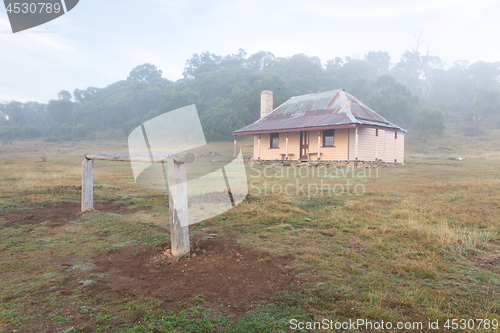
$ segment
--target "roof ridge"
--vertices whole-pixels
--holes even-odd
[[[333,90],[324,91],[320,92],[307,94],[302,95],[298,95],[290,97],[290,99],[296,98],[299,97],[309,96],[314,95],[327,93],[331,92],[335,92],[346,91],[343,89],[335,89]]]
[[[352,102],[351,102],[347,99],[346,92],[343,90],[338,92],[341,100],[341,111],[345,111],[341,113],[345,113],[350,120],[355,123],[358,123],[358,121],[354,115],[352,114],[351,105],[352,107]]]
[[[332,126],[340,125],[345,126],[349,124],[354,125],[374,125],[406,131],[405,130],[389,121],[370,108],[343,89],[337,89],[335,90],[327,91],[292,97],[274,109],[267,115],[240,129],[234,132],[259,131],[292,128],[302,128]]]

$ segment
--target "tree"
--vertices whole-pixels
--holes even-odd
[[[443,62],[439,57],[431,55],[428,48],[426,54],[421,54],[419,48],[423,40],[421,35],[415,35],[416,42],[416,46],[404,53],[401,59],[394,67],[392,73],[398,80],[406,84],[411,91],[425,98],[428,98],[436,75],[436,72],[443,67]]]
[[[500,84],[500,62],[488,63],[483,61],[479,61],[470,65],[468,69],[469,74],[476,89],[482,88],[491,89],[498,89]]]
[[[162,70],[160,70],[154,65],[147,63],[146,64],[140,65],[132,69],[127,79],[128,80],[134,80],[142,82],[149,83],[157,79],[162,79]]]
[[[350,93],[358,99],[362,101],[367,101],[371,91],[370,87],[372,83],[367,81],[365,78],[361,77],[362,78],[355,79],[352,84],[351,86]]]
[[[144,121],[151,119],[161,114],[184,107],[190,105],[195,104],[195,105],[200,103],[200,94],[192,89],[187,87],[181,91],[178,91],[173,89],[166,92],[162,97],[162,99],[158,108],[147,113],[144,117]]]
[[[50,100],[48,105],[47,110],[51,118],[55,125],[60,125],[64,124],[73,125],[73,119],[72,115],[74,104],[71,100],[64,98],[57,100]]]
[[[184,70],[183,75],[185,79],[194,79],[203,73],[220,70],[221,66],[222,57],[205,51],[199,55],[195,53],[191,59],[187,60]]]
[[[500,91],[492,89],[479,88],[477,92],[474,99],[474,109],[478,116],[484,116],[492,118],[498,118],[500,115]]]
[[[328,71],[335,70],[341,67],[344,63],[344,62],[341,57],[337,57],[335,58],[327,61],[326,64],[326,70]]]
[[[441,135],[444,133],[445,125],[444,116],[442,110],[438,108],[428,106],[424,106],[417,115],[415,120],[412,126],[412,128],[420,133],[420,138],[424,141],[426,141],[430,135]]]
[[[376,64],[378,68],[382,71],[382,70],[387,71],[391,65],[391,58],[388,52],[382,51],[374,52],[376,51],[371,51],[364,56],[365,60],[370,63]]]
[[[260,51],[250,56],[247,60],[247,65],[250,69],[255,70],[261,70],[267,68],[273,64],[276,59],[276,57],[271,52],[265,51]]]
[[[122,128],[126,136],[127,136],[137,127],[141,125],[141,119],[138,117],[137,117],[132,120],[124,122],[122,126]]]
[[[101,89],[93,87],[89,87],[85,90],[75,89],[73,95],[75,99],[77,102],[86,101],[93,101],[97,98],[99,94]]]
[[[242,112],[234,107],[230,99],[224,100],[222,98],[218,98],[214,103],[215,105],[207,110],[200,118],[201,123],[208,141],[220,141],[231,140],[231,132],[246,125],[245,118],[249,119],[249,115]],[[239,95],[239,92],[235,93]]]
[[[89,131],[88,127],[84,124],[80,123],[72,128],[71,134],[74,139],[81,139],[87,136],[89,132]]]
[[[289,80],[294,80],[299,79],[307,75],[313,78],[319,77],[323,75],[323,69],[321,61],[317,56],[310,57],[306,55],[301,53],[285,58],[277,58],[270,67],[271,70]]]
[[[246,62],[246,58],[247,52],[243,49],[240,48],[237,54],[228,55],[223,58],[222,59],[220,63],[221,69],[227,69],[244,67]]]
[[[388,75],[382,75],[377,80],[376,85],[379,89],[377,93],[369,100],[368,105],[387,119],[401,126],[407,126],[411,124],[414,117],[415,110],[419,101],[417,96],[413,96],[411,92],[402,84],[396,81],[396,79]]]
[[[0,129],[0,139],[4,141],[11,141],[20,137],[21,135],[21,130],[18,126],[14,126],[10,125],[12,126],[5,126],[1,128]]]
[[[61,100],[65,100],[69,101],[73,98],[72,97],[70,92],[65,90],[61,90],[58,94],[58,98]]]
[[[33,125],[24,125],[22,128],[20,133],[23,138],[26,139],[30,139],[32,140],[37,138],[40,137],[41,133],[40,129],[36,127]]]

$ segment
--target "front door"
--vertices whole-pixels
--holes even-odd
[[[309,132],[307,131],[301,131],[300,134],[300,159],[306,159],[308,158],[307,153],[308,155],[309,141]]]

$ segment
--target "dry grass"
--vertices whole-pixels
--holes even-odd
[[[233,234],[242,245],[279,253],[296,255],[297,280],[311,283],[304,285],[305,290],[332,296],[328,302],[307,302],[302,304],[314,318],[346,319],[369,318],[376,320],[418,320],[456,318],[500,318],[500,286],[497,267],[476,267],[469,259],[486,252],[499,251],[500,213],[500,180],[497,175],[500,158],[500,132],[493,132],[489,138],[444,137],[425,144],[409,137],[407,141],[407,164],[403,167],[379,168],[377,177],[368,178],[350,174],[345,178],[336,179],[275,177],[279,169],[267,168],[268,178],[262,176],[263,166],[248,168],[249,181],[258,180],[250,190],[251,198],[222,215],[195,227],[223,230]],[[125,143],[94,141],[62,144],[23,142],[0,146],[0,209],[58,200],[79,201],[79,191],[60,191],[55,188],[81,185],[80,156],[82,152],[127,152]],[[95,246],[81,245],[80,262],[84,263],[89,254],[114,244],[130,241],[135,237],[127,228],[135,230],[160,224],[160,219],[155,214],[165,202],[157,192],[140,189],[134,183],[129,164],[97,161],[95,165],[94,178],[96,200],[113,199],[127,204],[132,199],[143,208],[142,213],[125,220],[127,226],[118,227],[112,218],[92,222],[99,226],[109,223],[114,232],[108,243],[90,238],[88,242],[96,241]],[[83,237],[90,226],[71,224],[54,230],[36,228],[33,239],[46,239],[38,252],[26,245],[13,252],[5,246],[1,249],[10,256],[1,261],[4,296],[46,284],[48,280],[62,278],[48,266],[45,259],[53,250],[67,256],[72,251],[67,242]],[[365,190],[363,195],[338,195],[274,194],[268,190],[297,181],[317,185],[353,184],[361,184]],[[24,228],[4,234],[4,240],[10,244],[27,237]],[[411,159],[409,155],[417,157],[440,157],[451,150],[452,155],[470,158],[464,161],[453,161],[445,159]],[[246,156],[251,155],[252,140],[238,140]],[[33,284],[34,276],[46,276]],[[40,162],[42,154],[48,162]]]

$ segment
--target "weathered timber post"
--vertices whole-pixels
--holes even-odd
[[[237,150],[237,137],[238,136],[234,135],[234,154],[233,158],[236,158]]]
[[[169,210],[170,224],[172,255],[178,257],[189,254],[190,250],[189,238],[188,221],[187,189],[186,172],[185,163],[192,163],[195,156],[191,153],[183,153],[157,154],[150,155],[146,154],[137,154],[133,155],[125,154],[92,154],[88,153],[82,155],[82,212],[93,209],[93,159],[113,161],[156,163],[167,162],[169,192]]]
[[[189,254],[190,252],[188,217],[187,191],[186,168],[185,163],[192,163],[194,160],[194,155],[191,153],[175,153],[170,154],[166,162],[167,163],[169,194],[169,213],[170,223],[171,245],[171,252],[173,256],[178,257]]]
[[[82,187],[81,210],[82,212],[93,209],[93,160],[95,159],[99,160],[114,161],[135,162],[156,163],[164,162],[166,155],[162,154],[151,155],[147,154],[136,154],[132,155],[126,154],[100,154],[86,153],[82,155]]]
[[[82,212],[93,209],[93,160],[87,158],[84,153],[82,157],[82,195],[81,208]]]

